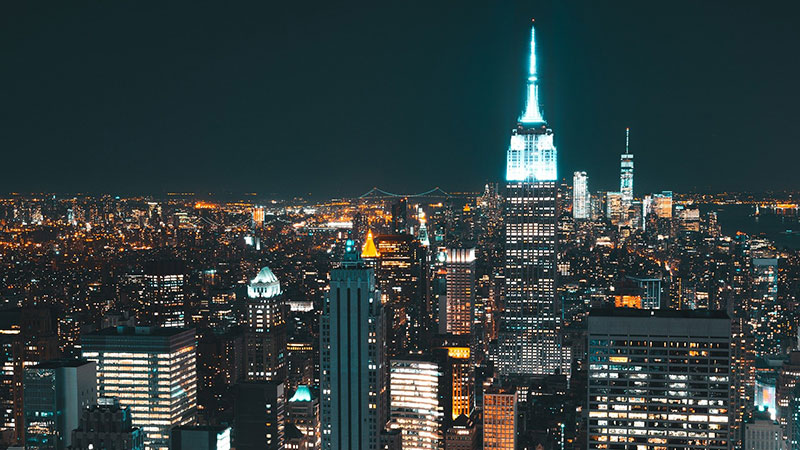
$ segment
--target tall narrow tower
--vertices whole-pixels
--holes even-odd
[[[386,382],[387,376],[384,360],[385,344],[383,326],[384,318],[380,294],[375,282],[374,269],[367,267],[357,254],[354,241],[348,240],[342,266],[331,271],[330,289],[323,305],[320,333],[321,429],[323,449],[373,450],[378,448],[380,432],[384,429],[387,414],[386,395]]]
[[[550,374],[562,369],[565,373],[570,359],[565,357],[560,341],[561,313],[556,297],[556,273],[557,151],[553,141],[553,132],[544,120],[539,104],[535,41],[535,29],[532,27],[529,74],[527,84],[527,99],[525,109],[512,133],[507,155],[507,180],[504,210],[506,299],[501,321],[497,348],[492,357],[502,375],[525,375]]]
[[[629,149],[629,136],[630,128],[626,128],[626,140],[625,153],[621,155],[620,174],[620,189],[622,200],[623,211],[626,213],[633,200],[633,186],[634,166],[633,155]]]

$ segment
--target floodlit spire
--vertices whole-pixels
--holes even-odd
[[[543,123],[544,119],[540,108],[538,94],[538,84],[536,58],[535,39],[535,28],[532,24],[531,29],[530,64],[529,67],[529,75],[527,85],[527,93],[526,106],[523,115],[519,118],[519,122],[524,123]]]
[[[629,149],[629,136],[630,128],[628,127],[626,127],[626,147],[625,152],[626,154],[630,154]]]
[[[374,243],[373,236],[371,230],[367,234],[366,240],[362,248],[361,258],[378,258],[379,254],[376,247]]]

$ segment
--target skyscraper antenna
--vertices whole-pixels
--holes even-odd
[[[626,147],[625,152],[626,154],[630,154],[629,149],[629,136],[630,128],[628,127],[626,127]]]

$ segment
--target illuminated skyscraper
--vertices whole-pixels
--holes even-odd
[[[331,271],[330,289],[324,302],[320,326],[320,381],[322,449],[376,450],[387,418],[386,389],[387,374],[384,359],[385,346],[384,333],[384,318],[380,292],[376,286],[373,269],[366,267],[358,255],[353,241],[347,241],[344,259],[340,268]]]
[[[618,225],[624,220],[626,211],[622,198],[622,194],[619,192],[606,192],[606,218],[614,225]]]
[[[495,387],[488,387],[483,395],[483,450],[516,450],[517,425],[517,406],[518,400],[516,391]]]
[[[652,201],[651,208],[658,218],[672,218],[673,212],[673,195],[672,191],[663,191],[660,193],[656,193],[652,195]]]
[[[182,327],[186,324],[185,311],[185,268],[183,262],[176,260],[162,260],[148,263],[145,268],[144,275],[144,284],[143,308],[140,315],[141,322],[151,326]]]
[[[194,329],[138,327],[125,327],[119,326],[84,335],[82,339],[83,358],[97,362],[98,397],[117,397],[121,406],[130,407],[133,425],[142,429],[146,449],[169,449],[169,431],[173,426],[194,424],[197,402],[196,342]]]
[[[505,305],[501,321],[497,347],[491,357],[502,374],[534,375],[554,373],[560,369],[567,373],[570,359],[565,357],[560,338],[561,314],[556,295],[557,200],[556,173],[557,152],[553,142],[553,133],[542,116],[539,104],[535,44],[535,29],[532,27],[529,71],[526,106],[512,134],[507,156],[507,178],[504,214],[505,238]]]
[[[728,449],[730,443],[731,321],[723,311],[704,311],[647,310],[625,308],[594,310],[590,313],[588,323],[588,356],[589,360],[588,383],[588,449],[626,448],[637,449]]]
[[[590,219],[590,210],[591,206],[590,197],[590,193],[588,187],[588,177],[586,172],[576,171],[573,177],[573,218],[579,220]]]
[[[473,311],[475,300],[475,249],[447,249],[446,272],[446,307],[440,311],[440,329],[443,333],[459,335],[471,333],[473,324]]]
[[[392,360],[390,366],[390,428],[395,429],[400,429],[402,434],[402,449],[435,450],[441,447],[443,436],[443,409],[439,401],[439,390],[443,375],[438,364],[422,359],[403,358]]]
[[[623,211],[627,211],[633,200],[633,188],[634,164],[633,155],[629,150],[629,133],[630,129],[626,127],[626,142],[625,153],[621,155],[620,166],[620,192],[622,196]]]
[[[279,280],[268,267],[264,267],[248,285],[247,314],[247,330],[245,334],[246,356],[246,378],[250,381],[262,380],[281,381],[286,378],[286,342],[285,305],[281,291]]]

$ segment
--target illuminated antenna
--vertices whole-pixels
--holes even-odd
[[[629,149],[629,136],[630,128],[628,127],[626,127],[626,147],[625,152],[626,154],[630,154]]]

